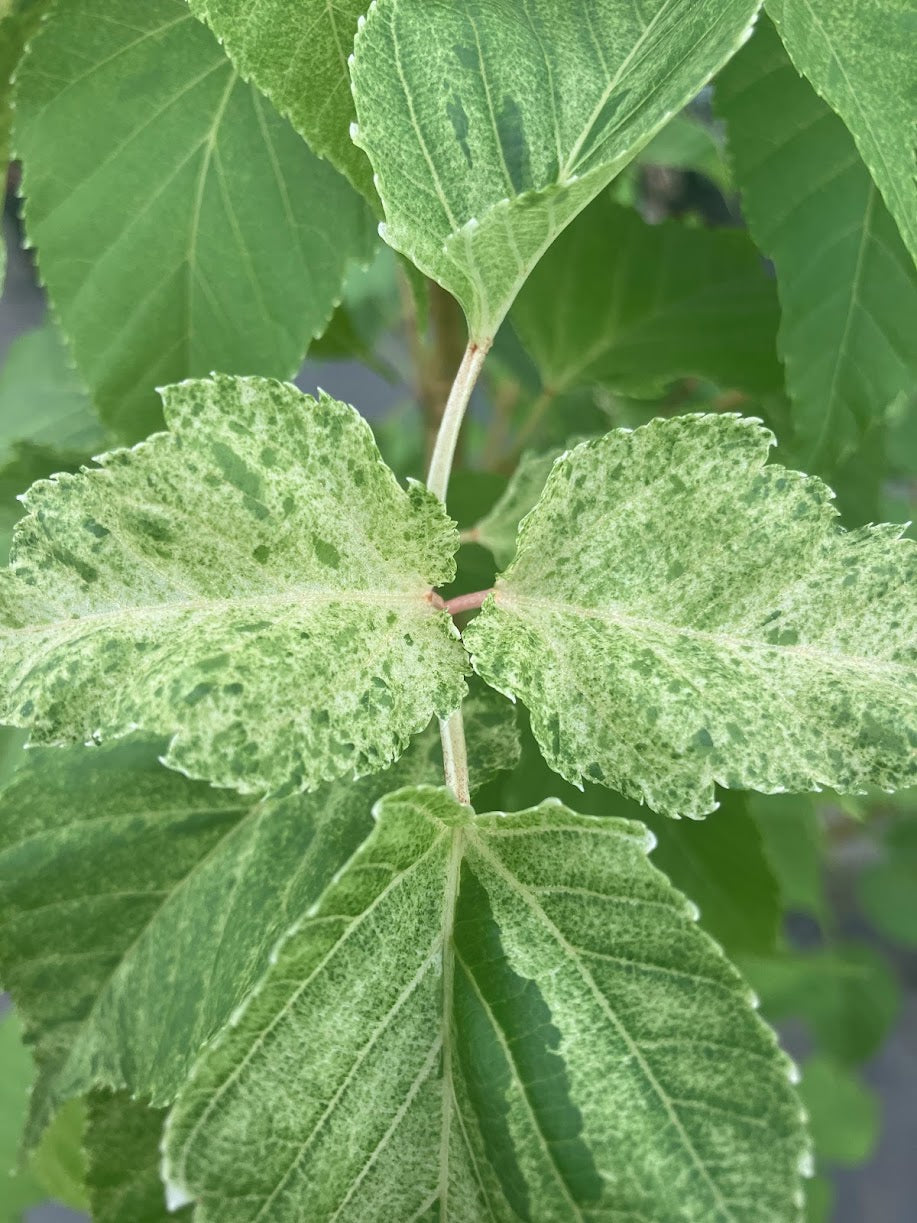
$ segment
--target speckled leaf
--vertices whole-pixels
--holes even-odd
[[[312,788],[322,781],[384,768],[433,717],[456,709],[464,692],[464,655],[447,615],[432,608],[429,591],[454,576],[455,528],[436,499],[416,484],[406,493],[381,461],[368,426],[352,408],[323,396],[317,403],[284,383],[219,377],[166,389],[165,409],[171,430],[133,448],[102,456],[100,468],[32,486],[14,538],[10,568],[0,582],[0,720],[31,727],[33,742],[51,744],[106,740],[138,730],[173,737],[164,758],[171,767],[247,793]]]
[[[24,162],[25,219],[29,241],[37,248],[40,270],[81,372],[105,421],[126,441],[134,442],[162,424],[155,386],[213,371],[286,377],[296,372],[312,337],[328,323],[352,258],[368,259],[375,240],[370,212],[345,180],[314,155],[253,88],[241,81],[211,34],[194,19],[182,0],[68,0],[35,38],[17,76],[15,145]]]
[[[263,973],[276,940],[318,897],[323,887],[370,831],[372,803],[395,787],[443,778],[438,729],[430,727],[391,769],[358,782],[332,782],[309,795],[257,802],[189,780],[158,765],[155,744],[129,741],[98,749],[34,750],[0,799],[0,975],[15,996],[35,1045],[40,1074],[33,1097],[29,1139],[33,1143],[59,1100],[99,1085],[127,1089],[159,1105],[172,1099],[201,1043],[218,1031]],[[468,698],[465,708],[473,787],[488,782],[496,771],[515,766],[520,748],[512,709],[503,699],[486,691]]]
[[[114,1095],[96,1093],[90,1098],[85,1143],[89,1164],[87,1180],[93,1223],[180,1223],[191,1218],[191,1210],[169,1211],[159,1173],[160,1154],[159,1148],[164,1118],[162,1111],[150,1108],[122,1093]]]
[[[375,0],[356,39],[352,75],[359,128],[353,138],[368,153],[386,214],[385,239],[459,299],[467,315],[473,341],[489,342],[536,262],[562,230],[734,53],[748,32],[760,0],[645,0],[640,6],[613,0],[517,0],[511,4],[479,0],[430,7],[426,0]]]
[[[781,390],[784,376],[775,351],[779,314],[776,291],[750,238],[739,230],[690,228],[677,221],[649,226],[635,210],[620,206],[605,192],[573,223],[544,256],[519,295],[511,314],[513,325],[537,367],[543,384],[557,394],[596,383],[624,393],[649,394],[660,392],[678,377],[693,375],[753,392]]]
[[[523,699],[547,762],[570,781],[587,779],[611,786],[665,814],[699,816],[715,809],[714,786],[795,791],[825,786],[855,790],[868,782],[894,789],[917,777],[917,545],[889,525],[847,533],[838,528],[829,490],[819,481],[765,462],[773,436],[757,422],[724,415],[677,417],[584,443],[554,466],[541,501],[522,525],[516,557],[465,636],[477,672],[498,690]]]
[[[402,1220],[607,1220],[624,1217],[656,1223],[798,1219],[802,1199],[799,1165],[807,1150],[787,1061],[751,1007],[749,991],[718,948],[693,924],[690,905],[645,858],[649,839],[641,824],[579,816],[555,802],[518,814],[476,816],[441,790],[421,788],[392,794],[375,809],[379,825],[365,845],[279,951],[274,964],[237,1019],[203,1055],[167,1123],[165,1175],[178,1199],[196,1199],[198,1222]]]
[[[767,0],[766,6],[798,70],[803,73],[847,124],[914,258],[917,263],[917,184],[914,159],[915,143],[914,103],[915,95],[914,48],[917,31],[917,11],[912,0],[857,0],[843,4],[833,0]]]
[[[917,272],[887,209],[844,124],[793,67],[770,21],[762,19],[751,41],[719,77],[716,96],[719,112],[728,119],[732,158],[750,228],[762,251],[774,261],[782,309],[779,343],[792,405],[792,454],[803,469],[834,478],[841,463],[853,456],[857,475],[867,466],[864,439],[880,424],[891,401],[917,384]]]
[[[241,74],[259,87],[319,155],[330,160],[378,209],[379,203],[372,181],[372,171],[365,154],[352,143],[348,130],[355,118],[348,63],[358,22],[371,0],[299,0],[293,7],[285,0],[189,0],[190,10],[212,28]]]

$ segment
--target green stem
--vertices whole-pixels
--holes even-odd
[[[475,385],[480,374],[489,347],[471,342],[467,347],[457,373],[443,414],[431,459],[427,480],[427,487],[445,503],[446,495],[460,429]]]
[[[431,460],[427,481],[428,488],[445,503],[458,437],[467,407],[490,346],[469,343],[455,378],[443,415]],[[440,721],[440,728],[446,784],[458,801],[465,804],[470,803],[470,787],[463,717],[460,707],[449,718]]]

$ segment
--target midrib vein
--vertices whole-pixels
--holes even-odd
[[[325,607],[333,603],[396,608],[415,607],[434,610],[428,598],[428,588],[420,592],[308,588],[257,596],[204,598],[197,600],[178,600],[146,605],[125,606],[102,612],[91,612],[80,615],[66,615],[19,627],[5,627],[5,633],[0,633],[0,638],[21,634],[35,634],[63,625],[78,631],[80,626],[85,624],[128,623],[132,621],[154,621],[185,613],[215,613],[223,611],[304,607]]]
[[[568,602],[556,601],[509,592],[498,589],[494,596],[498,606],[510,613],[517,611],[523,619],[525,607],[596,621],[638,635],[643,631],[672,637],[685,637],[743,651],[751,649],[799,655],[835,667],[845,667],[872,672],[899,672],[904,676],[912,669],[893,659],[870,657],[808,645],[781,645],[767,642],[757,637],[696,629],[673,622],[630,616],[619,610],[619,605],[611,604],[597,608],[590,608]]]

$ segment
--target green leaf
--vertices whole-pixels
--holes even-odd
[[[84,1185],[86,1168],[82,1142],[85,1123],[85,1106],[82,1100],[73,1099],[65,1102],[57,1112],[31,1157],[29,1167],[45,1191],[46,1195],[77,1211],[86,1211],[89,1205]]]
[[[762,999],[762,1008],[769,1021],[776,1022],[797,1018],[805,1020],[822,1052],[845,1064],[863,1063],[881,1047],[900,1009],[900,987],[887,962],[873,950],[865,946],[849,945],[826,952],[789,954],[773,959],[742,957],[741,968]]]
[[[95,1093],[89,1100],[86,1146],[89,1162],[87,1182],[93,1223],[163,1223],[190,1218],[191,1211],[180,1210],[173,1214],[167,1209],[164,1189],[159,1174],[159,1145],[163,1123],[163,1112],[148,1107],[124,1094],[110,1095]]]
[[[878,1102],[873,1092],[848,1068],[825,1056],[815,1056],[804,1063],[800,1093],[809,1118],[812,1136],[819,1159],[836,1164],[855,1166],[869,1160],[877,1142],[879,1133]]]
[[[917,819],[911,814],[894,823],[888,831],[880,860],[867,866],[857,880],[858,897],[863,910],[876,927],[889,937],[908,946],[917,947]]]
[[[201,1044],[227,1021],[266,968],[272,947],[369,833],[372,803],[394,787],[442,779],[439,733],[433,728],[417,739],[394,768],[359,782],[331,782],[310,795],[256,802],[194,782],[158,765],[156,745],[134,741],[101,748],[33,751],[0,798],[0,972],[27,1020],[41,1072],[33,1097],[29,1139],[33,1144],[58,1101],[98,1085],[131,1091],[162,1105],[173,1097]],[[465,704],[474,788],[516,763],[520,746],[511,709],[493,693],[474,694]]]
[[[75,1210],[87,1209],[88,1203],[83,1186],[85,1170],[81,1143],[84,1121],[84,1109],[81,1101],[69,1101],[57,1114],[24,1168],[20,1148],[34,1072],[32,1059],[22,1040],[19,1021],[15,1014],[8,1014],[0,1020],[0,1179],[1,1190],[0,1219],[5,1223],[19,1223],[25,1210],[51,1197]]]
[[[724,155],[722,140],[706,125],[686,113],[673,117],[657,134],[642,151],[637,160],[642,165],[655,165],[702,173],[724,192],[730,191],[732,187],[730,170]]]
[[[91,409],[87,394],[69,359],[58,332],[52,324],[47,323],[18,337],[10,346],[0,372],[0,466],[10,463],[16,443],[26,443],[52,450],[90,454],[106,444],[107,436]]]
[[[749,795],[749,809],[760,833],[767,858],[777,878],[783,909],[807,912],[824,922],[827,908],[823,882],[825,837],[819,813],[812,798],[804,795]]]
[[[368,259],[373,245],[370,213],[346,181],[314,155],[253,89],[240,80],[213,37],[195,21],[181,0],[74,0],[58,9],[34,40],[17,78],[15,142],[25,165],[26,224],[29,240],[38,249],[40,269],[80,370],[106,423],[127,441],[135,441],[162,423],[155,386],[212,371],[289,376],[297,370],[312,337],[325,329],[352,258]]]
[[[521,759],[517,768],[503,781],[497,802],[509,811],[537,803],[548,793],[560,799],[567,807],[584,814],[642,821],[658,839],[653,861],[680,891],[691,897],[699,911],[699,925],[731,954],[773,952],[779,918],[776,885],[758,833],[747,812],[749,796],[726,794],[720,809],[704,821],[677,821],[649,814],[633,802],[601,786],[587,785],[580,791],[550,772],[531,733],[523,730]]]
[[[244,0],[188,0],[192,12],[211,27],[242,76],[253,81],[318,154],[336,166],[377,209],[379,204],[368,159],[350,140],[349,129],[355,118],[348,63],[359,21],[371,0],[300,0],[293,15],[287,0],[260,0],[256,20],[252,20],[251,5]]]
[[[525,451],[522,455],[505,490],[487,513],[470,532],[470,539],[490,549],[500,568],[505,568],[515,555],[517,534],[520,522],[536,505],[543,491],[545,483],[555,461],[564,452],[561,447],[544,452]]]
[[[803,468],[832,477],[844,460],[858,454],[896,396],[917,383],[917,272],[845,125],[794,70],[771,23],[763,20],[750,43],[721,75],[717,89],[718,108],[729,121],[732,157],[750,229],[763,252],[774,261],[783,312],[779,340],[793,412],[793,454]]]
[[[565,227],[730,57],[746,37],[759,0],[649,0],[639,8],[612,0],[520,0],[510,5],[481,0],[436,6],[432,16],[426,0],[376,0],[356,38],[352,73],[358,125],[353,138],[370,156],[386,215],[384,239],[455,296],[466,311],[472,341],[488,344],[536,262]]]
[[[13,1014],[9,1013],[0,1018],[0,1222],[5,1223],[19,1223],[25,1210],[43,1200],[45,1193],[34,1174],[20,1169],[20,1141],[26,1115],[33,1068],[31,1057],[22,1042],[19,1023]]]
[[[166,389],[163,402],[171,430],[133,448],[102,456],[99,468],[35,485],[26,496],[27,517],[16,527],[11,565],[0,583],[0,720],[33,728],[33,742],[51,744],[99,741],[139,730],[173,737],[164,758],[169,767],[248,793],[313,788],[323,780],[371,772],[387,765],[430,720],[457,708],[464,693],[465,658],[448,615],[432,608],[429,589],[452,579],[457,534],[438,501],[417,484],[406,493],[381,461],[369,428],[352,408],[324,396],[317,402],[284,383],[219,377]]]
[[[0,553],[7,559],[13,527],[24,512],[18,496],[35,481],[62,470],[72,471],[93,454],[105,448],[108,440],[89,403],[88,397],[73,369],[56,329],[50,323],[20,336],[11,344],[0,372]]]
[[[512,309],[511,321],[537,367],[543,384],[556,394],[595,383],[626,393],[651,394],[659,392],[678,377],[692,375],[756,392],[780,389],[784,378],[775,352],[779,314],[776,291],[751,240],[742,231],[693,229],[676,221],[650,226],[633,210],[619,206],[606,192],[554,244],[531,275]]]
[[[770,870],[757,829],[748,812],[748,797],[740,794],[724,794],[721,808],[703,821],[674,821],[658,816],[645,821],[658,840],[653,863],[697,903],[703,928],[731,954],[774,952],[776,948],[781,918],[776,881]]]
[[[554,465],[541,501],[521,526],[517,555],[464,637],[477,672],[501,693],[522,699],[532,714],[533,731],[550,766],[574,784],[589,779],[618,789],[664,814],[699,816],[715,809],[714,784],[765,791],[904,786],[917,775],[917,671],[915,665],[917,546],[894,527],[873,527],[850,533],[838,529],[830,491],[819,481],[765,462],[773,437],[755,421],[724,415],[675,417],[584,443]]]
[[[517,815],[476,816],[440,789],[420,788],[392,794],[377,807],[378,828],[281,948],[274,964],[237,1018],[204,1053],[167,1123],[165,1175],[177,1197],[197,1200],[196,1220],[353,1220],[377,1217],[382,1201],[386,1218],[468,1220],[650,1218],[661,1223],[678,1220],[797,1218],[802,1199],[799,1171],[806,1145],[785,1058],[750,1006],[748,990],[716,946],[693,925],[689,903],[646,860],[648,836],[640,824],[578,816],[554,802]]]
[[[48,6],[49,0],[10,0],[0,8],[0,181],[4,186],[4,197],[8,164],[10,159],[10,132],[12,124],[12,78],[27,42],[37,28],[43,13]],[[6,244],[0,232],[0,292],[3,288],[6,270]]]
[[[839,4],[832,0],[767,0],[767,8],[796,66],[843,119],[895,219],[915,261],[917,257],[917,185],[914,162],[914,39],[917,32],[917,17],[912,0],[859,0],[852,4]]]

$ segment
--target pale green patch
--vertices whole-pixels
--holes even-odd
[[[480,0],[431,7],[425,0],[375,0],[355,41],[352,73],[358,125],[353,138],[370,156],[386,215],[384,238],[457,298],[467,314],[472,341],[488,343],[538,259],[564,228],[733,54],[745,37],[759,5],[758,0],[647,0],[639,6],[612,0],[517,0],[512,4]]]
[[[344,179],[314,155],[254,89],[241,81],[212,36],[194,20],[181,0],[75,0],[58,8],[33,41],[17,76],[15,146],[25,166],[26,227],[56,312],[101,415],[123,440],[136,441],[162,422],[154,387],[211,370],[288,377],[297,370],[312,337],[321,333],[330,317],[350,262],[372,255],[372,216]]]
[[[184,1209],[173,1213],[168,1210],[164,1188],[159,1176],[159,1147],[164,1117],[162,1112],[148,1107],[124,1094],[110,1095],[95,1093],[89,1100],[85,1144],[89,1163],[87,1181],[93,1223],[177,1223],[190,1219],[191,1211]]]
[[[908,246],[913,258],[917,262],[917,183],[915,179],[914,50],[917,21],[913,0],[861,0],[842,4],[834,0],[767,0],[767,11],[775,23],[794,63],[846,123]]]
[[[802,1198],[799,1170],[807,1148],[785,1058],[750,1004],[750,993],[717,946],[693,924],[691,906],[645,858],[650,837],[639,823],[579,816],[554,801],[516,815],[476,815],[442,790],[419,788],[392,794],[377,807],[378,828],[276,954],[276,962],[240,1013],[203,1055],[167,1123],[165,1176],[176,1192],[197,1202],[197,1222],[446,1218],[455,1221],[538,1219],[651,1221],[797,1219]]]
[[[512,308],[511,322],[538,369],[543,385],[556,394],[596,383],[625,394],[652,395],[663,392],[675,378],[692,375],[753,392],[781,390],[784,376],[775,352],[779,313],[776,291],[750,238],[740,231],[689,228],[678,221],[649,226],[635,210],[619,206],[605,193],[561,235],[535,268]]]
[[[860,789],[869,782],[891,790],[917,778],[917,546],[893,525],[846,532],[838,528],[830,492],[822,482],[765,462],[773,436],[756,421],[725,416],[680,416],[583,444],[555,464],[540,503],[522,523],[516,557],[464,637],[477,672],[498,690],[523,700],[531,712],[533,730],[550,766],[573,783],[589,780],[609,785],[665,814],[699,816],[715,809],[714,785],[764,790]]]
[[[397,786],[442,780],[439,732],[431,726],[392,769],[357,783],[332,782],[310,795],[257,802],[189,780],[158,765],[155,745],[136,741],[89,750],[33,751],[0,798],[0,976],[15,995],[35,1047],[40,1073],[33,1097],[28,1141],[34,1143],[60,1099],[101,1086],[129,1091],[161,1105],[173,1098],[201,1044],[221,1028],[264,972],[274,943],[309,906],[370,831],[372,803]],[[477,788],[517,762],[520,746],[513,711],[503,699],[485,689],[465,702],[472,785]]]
[[[163,399],[171,430],[133,448],[102,456],[99,468],[33,485],[26,498],[27,515],[16,527],[10,567],[0,579],[0,720],[32,728],[32,742],[50,744],[100,741],[139,730],[172,737],[164,759],[170,767],[247,793],[309,788],[341,775],[359,776],[385,767],[431,719],[456,709],[464,693],[465,657],[448,615],[433,608],[429,589],[452,580],[457,534],[440,503],[417,484],[404,491],[381,460],[368,426],[353,409],[324,396],[318,403],[290,386],[268,380],[219,378],[168,388]]]
[[[762,251],[774,260],[782,308],[779,342],[792,403],[793,453],[803,467],[831,476],[846,458],[864,466],[864,437],[881,424],[888,405],[917,384],[917,271],[847,128],[794,69],[771,23],[763,19],[750,43],[720,76],[716,95],[719,110],[728,119],[732,157],[749,225]]]
[[[308,142],[314,151],[334,164],[377,209],[380,205],[372,182],[372,170],[363,152],[352,143],[348,132],[355,117],[348,64],[359,19],[369,6],[369,0],[302,0],[292,7],[284,0],[188,0],[192,12],[211,27],[241,74],[255,83]]]

